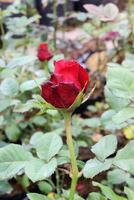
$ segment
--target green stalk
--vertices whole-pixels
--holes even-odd
[[[44,69],[45,77],[48,78],[49,78],[50,73],[48,65],[48,61],[43,61],[45,62],[40,62],[40,68],[43,69]]]
[[[67,6],[68,0],[65,0],[65,2],[63,6],[64,13],[64,17],[66,20],[67,12]],[[65,19],[62,25],[62,36],[64,42],[65,39],[65,23],[64,25]]]
[[[128,16],[130,28],[131,28],[130,39],[132,42],[133,44],[134,39],[134,35],[133,22],[132,18],[133,10],[132,9],[133,5],[133,1],[131,0],[129,0],[128,3]]]
[[[60,179],[58,169],[56,171],[56,187],[57,193],[59,196],[61,192],[60,187]]]
[[[46,61],[42,64],[44,64],[44,68],[46,77],[47,79],[49,77],[50,73],[48,65],[48,61]]]
[[[65,115],[65,127],[66,131],[67,143],[70,155],[71,164],[72,172],[72,179],[70,192],[69,196],[69,200],[74,200],[75,190],[76,192],[76,187],[78,179],[78,173],[79,175],[77,164],[75,153],[73,141],[72,135],[71,124],[71,113],[67,112]]]
[[[3,37],[5,33],[4,30],[3,23],[1,19],[0,25],[1,33],[2,37]]]
[[[57,0],[52,0],[55,1],[53,3],[53,7],[54,21],[54,25],[53,23],[54,29],[53,37],[54,43],[54,50],[58,49],[57,48],[56,39],[57,41]]]
[[[5,33],[3,23],[3,13],[1,8],[0,11],[0,25],[1,37],[3,45],[2,43],[3,47],[4,50],[5,45],[4,41],[4,37]]]

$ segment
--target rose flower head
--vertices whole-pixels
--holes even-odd
[[[106,34],[102,39],[106,41],[109,41],[114,40],[118,38],[119,38],[120,35],[119,32],[115,31],[110,31],[106,33]]]
[[[48,61],[53,57],[53,56],[49,49],[48,48],[48,44],[46,43],[41,43],[38,48],[37,56],[38,58],[41,62]]]
[[[50,78],[50,80],[46,82],[41,85],[41,95],[45,100],[47,102],[52,105],[56,108],[63,109],[68,109],[74,104],[76,99],[77,99],[78,95],[82,93],[82,97],[86,95],[85,94],[87,90],[89,82],[89,77],[88,73],[80,64],[75,61],[71,60],[72,61],[61,59],[63,60],[56,61],[54,64],[55,68],[53,73]]]

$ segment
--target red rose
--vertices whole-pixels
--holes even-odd
[[[103,38],[103,40],[107,41],[114,40],[118,38],[119,38],[120,35],[119,32],[115,31],[109,31]]]
[[[41,43],[38,48],[38,53],[37,54],[38,58],[41,62],[50,60],[53,56],[51,52],[50,52],[48,48],[48,44],[44,43]]]
[[[57,108],[69,108],[74,102],[79,93],[83,90],[83,93],[85,93],[87,89],[89,81],[88,73],[87,72],[80,64],[75,61],[68,61],[63,59],[54,63],[55,67],[54,73],[51,76],[50,81],[46,82],[47,83],[42,84],[41,89],[41,95],[46,101],[52,105]]]

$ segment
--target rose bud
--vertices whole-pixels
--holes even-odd
[[[38,59],[42,62],[45,61],[49,61],[53,56],[51,52],[50,52],[48,48],[48,44],[46,43],[41,43],[38,48],[38,52],[37,55]]]
[[[85,184],[82,182],[78,182],[76,188],[79,193],[83,193],[85,190]]]
[[[115,31],[109,31],[102,39],[106,41],[114,40],[118,38],[119,38],[120,35],[119,32]]]
[[[80,64],[75,61],[71,61],[65,60],[64,59],[54,63],[55,68],[54,72],[51,76],[50,81],[46,82],[41,85],[41,95],[45,100],[47,102],[52,105],[56,108],[64,109],[68,109],[73,108],[70,110],[74,110],[77,106],[79,106],[83,99],[87,90],[89,82],[89,78],[88,73]],[[78,97],[78,101],[76,104],[78,105],[72,106],[74,105]]]

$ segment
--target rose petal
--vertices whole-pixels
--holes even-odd
[[[57,61],[54,63],[55,67],[54,73],[61,74],[62,73],[63,75],[63,71],[67,68],[72,70],[73,68],[73,72],[75,73],[72,73],[77,75],[78,73],[79,68],[79,64],[75,61],[72,60],[70,61],[63,59],[58,61]]]
[[[64,106],[62,102],[60,97],[58,96],[57,91],[56,93],[53,87],[52,89],[53,84],[50,82],[48,82],[41,85],[41,87],[42,91],[41,89],[41,95],[46,101],[52,105],[57,108],[64,108]]]
[[[63,83],[58,84],[60,85],[54,86],[54,90],[53,91],[57,93],[59,95],[62,102],[64,106],[64,108],[69,108],[74,102],[79,93],[78,87],[77,89],[73,83],[67,83],[69,84]]]
[[[50,81],[53,83],[57,84],[63,80],[63,76],[59,74],[54,74],[54,72],[51,76]]]
[[[41,86],[42,90],[41,94],[44,99],[49,103],[53,105],[54,107],[59,108],[69,108],[75,101],[80,92],[84,89],[84,93],[86,91],[89,81],[88,73],[87,72],[80,64],[75,61],[60,60],[60,61],[55,62],[55,70],[53,74],[52,74],[49,82],[45,83]]]
[[[71,83],[72,85],[73,81],[69,80],[64,77],[64,75],[58,74],[52,74],[50,79],[50,83],[51,82],[54,84],[64,83],[69,84]]]
[[[55,63],[55,69],[54,74],[57,74],[62,75],[60,80],[58,81],[61,82],[70,82],[68,83],[72,82],[76,85],[75,86],[81,90],[82,89],[78,79],[79,73],[79,69],[81,66],[75,61],[61,60],[56,62]]]
[[[42,50],[39,50],[37,55],[40,61],[50,60],[52,58],[52,54],[50,52]]]
[[[79,81],[81,85],[82,90],[85,86],[85,92],[87,90],[89,82],[89,77],[88,73],[85,69],[81,67],[79,70]]]
[[[43,62],[43,61],[47,61],[51,59],[53,56],[51,52],[50,52],[48,48],[48,44],[44,43],[41,43],[38,48],[37,57],[38,55],[39,60]]]
[[[42,50],[47,49],[48,49],[48,44],[46,43],[42,43],[40,44],[38,49],[44,49]]]

